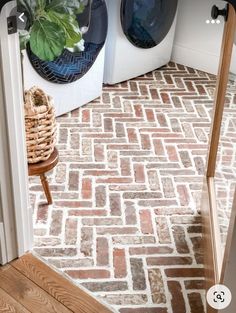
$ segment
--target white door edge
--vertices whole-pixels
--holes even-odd
[[[0,265],[3,265],[7,263],[6,244],[5,239],[4,226],[2,222],[0,222]]]
[[[23,90],[22,84],[21,65],[19,42],[18,34],[9,35],[7,27],[7,18],[14,7],[16,7],[16,1],[11,1],[5,5],[0,13],[0,54],[2,70],[1,69],[4,101],[5,121],[6,131],[5,136],[1,136],[5,142],[5,148],[2,157],[2,171],[5,171],[3,183],[1,181],[1,187],[3,207],[3,221],[6,238],[6,246],[8,253],[7,257],[8,261],[24,254],[32,248],[33,236],[33,226],[31,209],[29,204],[27,164],[24,119]],[[8,172],[7,163],[8,162],[9,170]]]

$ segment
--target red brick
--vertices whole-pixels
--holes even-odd
[[[125,144],[111,144],[110,146],[109,144],[107,148],[111,150],[129,150],[127,151],[131,150],[134,150],[139,148],[139,146],[138,145],[134,145],[130,144],[131,145]]]
[[[189,253],[189,249],[187,241],[186,242],[185,232],[183,228],[184,227],[178,226],[174,226],[172,227],[173,231],[173,234],[176,246],[178,253],[182,253],[184,254]]]
[[[159,268],[155,268],[157,269],[149,269],[148,272],[148,277],[150,285],[151,290],[151,294],[153,303],[157,304],[166,303],[166,298],[163,280],[161,272]]]
[[[148,134],[141,134],[141,139],[142,149],[145,150],[150,150],[151,148],[151,143],[150,138]]]
[[[68,270],[64,272],[69,275],[71,278],[76,279],[98,279],[109,278],[110,276],[110,272],[106,270],[98,269],[89,269],[85,270]]]
[[[169,156],[169,160],[173,162],[178,162],[178,157],[177,152],[174,146],[167,146],[166,148],[168,156]]]
[[[69,190],[77,191],[79,187],[79,173],[75,171],[70,171],[69,174]]]
[[[39,204],[37,210],[37,223],[45,223],[47,222],[48,214],[48,205],[46,204]]]
[[[150,266],[154,266],[171,265],[188,265],[192,264],[192,258],[190,257],[172,257],[169,256],[165,257],[151,257],[147,258],[147,265]]]
[[[83,210],[79,209],[81,210],[69,210],[68,215],[71,216],[106,216],[107,214],[106,210]]]
[[[34,251],[38,254],[43,257],[53,257],[51,258],[60,257],[75,257],[77,253],[77,249],[75,248],[34,248]]]
[[[160,184],[157,172],[156,170],[150,170],[146,173],[148,174],[148,179],[149,185],[151,190],[156,191],[156,190],[160,190]]]
[[[108,151],[107,154],[108,167],[112,169],[115,168],[119,167],[118,166],[118,153],[115,151]]]
[[[173,248],[171,248],[167,246],[157,246],[159,247],[153,246],[154,247],[147,246],[149,247],[138,247],[130,248],[129,251],[130,255],[143,255],[145,256],[155,254],[168,254],[173,252]]]
[[[96,206],[97,207],[104,207],[106,204],[106,190],[104,186],[97,186],[95,190]]]
[[[135,182],[136,181],[138,183],[144,183],[145,181],[144,166],[145,165],[139,164],[134,164]]]
[[[83,286],[94,292],[99,293],[101,298],[122,313],[157,313],[178,312],[180,306],[176,305],[179,300],[187,306],[181,312],[191,311],[201,313],[204,288],[203,252],[201,245],[201,219],[196,212],[196,208],[190,204],[192,200],[199,201],[201,189],[210,123],[210,113],[213,105],[212,97],[215,86],[215,77],[171,62],[164,67],[130,81],[111,86],[105,85],[103,95],[81,108],[57,118],[59,130],[58,147],[60,158],[59,164],[48,176],[54,202],[50,207],[38,208],[38,203],[45,199],[39,179],[31,176],[30,181],[31,202],[34,209],[35,237],[35,251],[49,260],[51,264],[62,270],[79,271]],[[114,277],[115,272],[113,254],[117,250],[123,251],[123,263],[127,266],[119,278]],[[226,141],[223,147],[222,165],[232,166],[232,144]],[[234,123],[229,122],[226,137],[233,141]],[[226,104],[227,108],[235,98],[229,89]],[[226,196],[225,190],[220,189],[218,195],[223,202]],[[61,211],[64,216],[58,220],[54,211]],[[141,175],[135,171],[134,165],[141,168]],[[122,270],[117,260],[116,272]],[[225,175],[231,180],[232,173]],[[73,173],[79,176],[77,181]]]
[[[206,287],[205,280],[201,279],[203,280],[186,280],[185,283],[185,288],[188,289],[200,289],[204,290]]]
[[[97,234],[101,235],[112,234],[110,235],[114,235],[123,234],[121,235],[136,234],[138,231],[139,230],[135,227],[117,227],[113,226],[115,227],[98,228],[97,229]]]
[[[163,177],[162,180],[163,189],[165,197],[166,198],[175,198],[175,192],[172,179],[168,177]]]
[[[137,221],[136,210],[133,202],[127,202],[129,201],[125,202],[125,220],[127,225],[136,225],[137,223]]]
[[[83,110],[82,113],[82,121],[83,123],[87,123],[90,122],[90,111],[88,110]]]
[[[67,143],[68,135],[68,130],[64,128],[60,128],[59,131],[59,141],[60,145],[62,143]]]
[[[157,229],[158,239],[161,244],[167,243],[171,243],[171,239],[167,219],[166,217],[161,216],[157,218],[156,217],[156,221]]]
[[[114,176],[118,174],[118,172],[113,170],[86,170],[84,173],[85,176]]]
[[[128,287],[127,282],[121,281],[111,281],[109,282],[90,282],[82,283],[82,286],[89,290],[93,292],[112,292],[119,291],[119,292],[128,290]]]
[[[105,266],[109,264],[109,262],[108,241],[107,239],[102,237],[98,237],[97,240],[97,265],[100,266]]]
[[[113,252],[113,260],[114,272],[115,278],[122,278],[126,277],[127,273],[126,262],[125,254],[125,250],[123,249],[114,249]]]
[[[191,158],[190,160],[189,152],[187,151],[179,151],[180,156],[182,163],[183,164],[185,168],[191,167],[192,165]]]
[[[92,251],[93,243],[93,239],[94,241],[93,234],[93,229],[92,229],[89,227],[82,227],[81,230],[80,250],[85,256],[92,256],[92,255],[93,249]]]
[[[66,208],[91,208],[92,204],[90,201],[55,201],[53,202],[57,205],[55,206]]]
[[[145,290],[147,286],[146,285],[145,273],[143,268],[143,266],[144,268],[142,259],[135,258],[131,258],[130,261],[131,272],[132,276],[133,284],[133,289],[136,290]]]
[[[141,230],[143,234],[152,234],[153,232],[153,227],[152,223],[151,214],[149,210],[143,210],[141,211],[140,212],[140,216]]]
[[[143,117],[142,105],[135,105],[134,108],[135,112],[135,116],[138,117]]]
[[[113,193],[115,194],[111,194],[109,195],[110,203],[110,212],[112,216],[120,216],[121,214],[121,206],[120,195],[117,193]]]
[[[75,219],[69,218],[66,220],[65,231],[65,244],[68,245],[75,245],[77,241],[77,220]]]
[[[171,298],[171,304],[173,309],[173,313],[187,313],[183,296],[183,291],[182,291],[180,283],[176,281],[168,281],[167,284],[172,297]]]
[[[100,145],[95,145],[94,147],[94,151],[95,161],[98,162],[103,162],[104,160],[104,146]]]
[[[131,178],[119,177],[111,177],[109,178],[102,179],[98,179],[97,178],[96,183],[111,184],[127,184],[132,183],[132,179]]]
[[[85,199],[91,199],[92,195],[92,180],[89,178],[83,178],[82,181],[82,198]]]
[[[162,211],[161,215],[165,215],[166,214],[162,212],[167,212],[169,211],[171,215],[175,213],[176,214],[174,209],[170,207],[176,206],[177,204],[176,200],[154,199],[156,200],[144,200],[146,201],[141,200],[137,203],[141,206],[148,207],[162,207],[158,209],[155,210],[156,214],[158,214],[158,210],[160,212]],[[176,212],[179,212],[179,214],[182,214],[183,209],[176,209]],[[191,214],[192,211],[191,210],[187,210],[188,214]]]
[[[191,240],[192,241],[194,254],[197,264],[204,264],[204,252],[202,238],[201,236],[196,236],[198,237],[192,237]]]
[[[62,163],[59,163],[56,168],[55,182],[59,184],[61,184],[65,183],[66,179],[66,164]]]
[[[154,140],[153,141],[154,147],[156,155],[160,156],[165,155],[164,148],[161,140],[156,139]]]
[[[62,228],[62,224],[63,212],[58,210],[52,212],[52,220],[50,230],[50,235],[53,236],[57,236],[61,234]]]
[[[171,103],[170,100],[169,95],[166,93],[161,93],[160,95],[164,104],[168,104]]]
[[[113,126],[112,119],[110,118],[105,118],[104,121],[104,128],[105,132],[112,132],[113,130]]]
[[[131,128],[128,128],[127,130],[128,138],[130,143],[136,143],[138,142],[137,133],[136,135],[136,130]]]
[[[166,269],[165,272],[168,278],[169,277],[204,277],[204,269],[202,268],[168,268],[170,269]]]
[[[119,225],[123,225],[123,223],[122,218],[115,217],[111,217],[107,216],[108,217],[98,217],[82,218],[82,224],[88,226],[102,226]]]
[[[203,306],[201,294],[195,292],[193,293],[188,294],[188,297],[191,310],[191,313],[205,313],[204,304]]]
[[[130,176],[131,171],[130,168],[130,159],[128,158],[122,158],[120,159],[121,175],[124,176]]]
[[[155,121],[155,117],[154,113],[152,109],[147,109],[145,110],[147,119],[149,122],[154,122]]]

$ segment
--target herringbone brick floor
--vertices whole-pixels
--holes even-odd
[[[220,142],[218,152],[218,158],[216,170],[215,185],[216,189],[218,214],[218,217],[221,235],[221,240],[224,246],[226,242],[227,235],[232,206],[236,183],[236,154],[235,143],[236,109],[236,77],[231,76],[233,78],[229,81],[225,106],[221,127],[221,131]]]
[[[102,97],[77,110],[58,118],[59,133],[57,146],[60,153],[60,162],[49,178],[54,200],[53,206],[45,206],[45,200],[38,178],[33,178],[30,183],[31,199],[34,209],[35,252],[45,258],[52,264],[111,306],[118,313],[203,313],[205,304],[204,292],[203,252],[201,248],[201,220],[199,209],[202,185],[215,83],[215,77],[181,65],[170,63],[166,67],[130,81],[112,86],[105,86]]]

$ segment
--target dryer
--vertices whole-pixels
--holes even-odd
[[[104,82],[109,84],[113,84],[133,78],[158,68],[166,64],[170,61],[175,31],[178,0],[107,0],[108,14],[108,33],[106,45],[105,59]]]
[[[52,62],[43,61],[33,54],[29,47],[24,52],[23,64],[24,82],[24,88],[29,89],[34,85],[38,86],[48,94],[53,97],[57,116],[73,110],[91,101],[100,96],[102,92],[102,88],[104,69],[105,39],[106,41],[108,23],[107,10],[105,0],[88,0],[87,8],[84,12],[82,16],[78,16],[80,25],[85,22],[87,30],[83,36],[85,43],[85,47],[84,51],[74,52],[64,49],[62,55]]]

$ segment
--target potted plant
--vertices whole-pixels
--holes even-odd
[[[75,50],[79,51],[83,50],[83,44],[82,33],[78,23],[77,16],[84,11],[84,0],[18,0],[18,12],[24,12],[27,18],[26,29],[20,32],[20,38],[21,50],[28,48],[40,59],[44,61],[53,61],[60,56],[65,48],[71,51]],[[56,141],[56,130],[55,111],[53,105],[53,99],[38,87],[34,86],[29,90],[25,90],[24,96],[26,140],[28,163],[35,163],[47,160],[54,149]],[[24,80],[22,76],[23,85]]]
[[[28,43],[32,52],[39,58],[44,61],[52,61],[61,55],[65,48],[79,51],[83,50],[83,44],[82,33],[77,20],[77,15],[81,13],[84,9],[83,0],[18,0],[18,11],[24,12],[27,18],[27,23],[26,30],[20,32],[21,50],[25,49]]]

